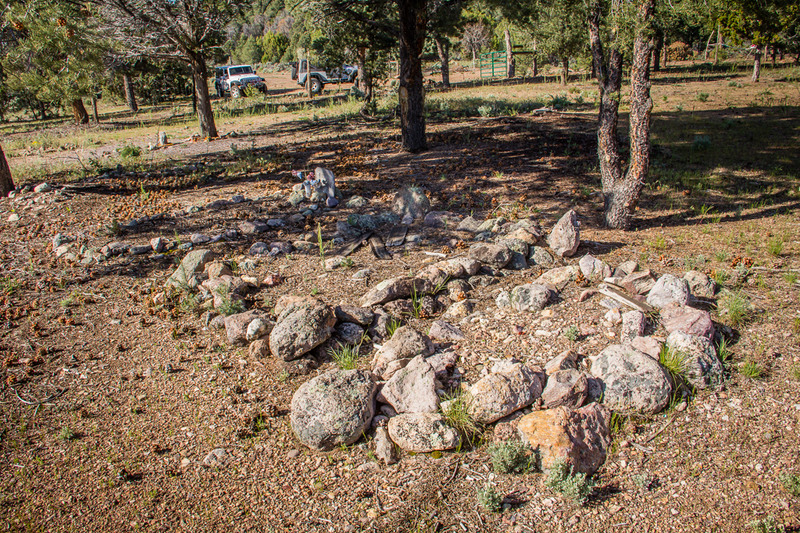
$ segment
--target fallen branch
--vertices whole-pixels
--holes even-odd
[[[649,315],[654,313],[657,311],[652,307],[645,303],[637,301],[626,294],[619,288],[609,283],[601,283],[598,287],[598,292],[634,309]]]
[[[56,399],[65,393],[69,389],[64,389],[40,401],[32,401],[22,398],[16,389],[12,388],[18,400],[24,404],[33,406],[37,406],[37,407]]]

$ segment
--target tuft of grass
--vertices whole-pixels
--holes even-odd
[[[532,449],[526,444],[518,440],[510,440],[498,443],[495,443],[490,446],[488,451],[494,472],[500,474],[525,473],[534,467],[535,457]]]
[[[739,291],[735,292],[725,291],[718,302],[718,310],[720,315],[728,325],[735,328],[743,325],[751,318],[751,305],[748,297],[743,293]]]
[[[767,241],[767,249],[770,254],[777,257],[781,255],[783,251],[784,245],[784,238],[781,236],[774,236]]]
[[[184,313],[192,315],[199,316],[201,309],[201,303],[199,299],[195,294],[190,293],[184,295],[179,302],[179,309]]]
[[[422,297],[417,291],[415,286],[412,286],[411,300],[413,312],[413,316],[416,318],[420,318],[422,313]]]
[[[349,370],[357,368],[357,362],[360,355],[360,344],[355,346],[345,346],[340,344],[338,348],[330,348],[328,352],[334,361],[341,370]]]
[[[752,379],[760,379],[764,377],[765,373],[764,369],[757,363],[751,361],[747,361],[739,368],[739,372],[743,375]]]
[[[502,497],[499,495],[491,484],[488,483],[477,491],[477,500],[481,507],[490,512],[499,512],[502,507]]]
[[[800,475],[796,474],[784,474],[780,476],[780,480],[786,491],[790,493],[793,497],[800,497]]]
[[[798,279],[800,279],[800,275],[797,274],[799,273],[793,272],[788,272],[783,275],[785,281],[790,284],[793,285],[797,283]]]
[[[724,364],[726,364],[730,362],[732,355],[732,353],[729,347],[727,339],[723,337],[717,346],[717,352],[719,360]]]
[[[659,363],[666,369],[676,382],[684,378],[687,368],[687,358],[686,354],[673,348],[663,345],[659,354]]]
[[[800,364],[796,364],[792,366],[791,370],[791,374],[794,379],[798,381],[800,381]]]
[[[7,295],[10,295],[14,293],[22,286],[22,282],[16,278],[6,277],[0,277],[0,293]]]
[[[459,389],[454,393],[444,398],[442,403],[447,402],[446,407],[442,409],[442,413],[447,423],[458,431],[468,441],[472,442],[473,438],[479,433],[480,428],[472,415],[472,396],[467,392]]]
[[[221,299],[221,304],[218,308],[218,310],[222,315],[227,316],[243,312],[244,310],[244,304],[241,300],[232,298],[230,294],[230,290],[226,285],[222,285],[216,290]]]
[[[394,318],[392,318],[387,325],[387,331],[389,338],[393,337],[396,330],[402,325],[400,321]]]
[[[583,473],[573,473],[572,467],[563,460],[558,460],[553,465],[544,483],[547,487],[579,505],[583,505],[597,484]]]
[[[707,102],[708,100],[710,95],[709,94],[704,92],[701,92],[697,94],[697,100],[701,102]]]
[[[137,146],[133,145],[126,145],[119,150],[119,155],[123,158],[136,158],[141,156],[141,148]]]
[[[579,330],[576,325],[572,325],[566,329],[563,333],[564,337],[568,340],[573,343],[577,341],[579,337]]]
[[[73,441],[76,437],[76,435],[69,427],[65,426],[61,428],[59,433],[58,438],[63,441]]]
[[[771,515],[765,518],[753,521],[748,524],[751,529],[756,533],[781,533],[785,532],[785,526],[779,525],[774,517]]]

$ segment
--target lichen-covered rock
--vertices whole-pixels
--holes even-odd
[[[673,303],[679,305],[684,306],[688,303],[689,295],[689,289],[686,281],[671,274],[663,274],[656,282],[648,294],[647,299],[648,304],[659,309]]]
[[[534,246],[530,248],[529,261],[531,264],[540,266],[544,268],[551,268],[555,264],[555,260],[549,252],[544,247]]]
[[[476,243],[469,248],[469,258],[496,269],[500,269],[506,266],[511,259],[511,252],[507,246],[488,243]]]
[[[576,266],[572,265],[554,268],[544,272],[536,279],[536,283],[543,285],[550,285],[559,289],[576,277],[579,270]]]
[[[474,419],[478,422],[486,424],[491,423],[531,404],[542,395],[542,374],[519,362],[510,362],[498,372],[494,372],[482,378],[470,387],[471,401],[470,408]]]
[[[396,371],[384,385],[378,395],[378,401],[391,405],[397,413],[415,413],[424,412],[429,413],[436,412],[438,408],[438,396],[436,392],[435,373],[432,367],[423,356],[419,355],[412,359],[405,367]]]
[[[339,446],[352,444],[368,429],[375,412],[375,399],[377,385],[369,373],[361,370],[334,370],[316,377],[301,385],[292,398],[290,420],[293,431],[302,444],[316,450],[327,451]]]
[[[466,336],[464,334],[459,328],[443,320],[436,320],[431,325],[429,333],[431,340],[439,342],[457,342],[465,340]]]
[[[228,342],[233,345],[244,345],[247,341],[247,333],[250,323],[256,319],[262,319],[266,318],[262,312],[257,310],[252,310],[245,312],[235,314],[225,317],[224,321]]]
[[[542,285],[531,283],[514,287],[510,294],[510,301],[511,307],[520,312],[537,312],[543,309],[551,299],[551,291]]]
[[[301,357],[330,338],[336,321],[334,314],[331,308],[316,298],[307,297],[279,315],[278,321],[270,335],[270,348],[274,356],[285,361],[291,361]]]
[[[606,263],[601,260],[596,258],[589,254],[588,254],[580,259],[579,264],[581,272],[586,279],[591,280],[601,280],[610,276],[612,272],[610,267]]]
[[[457,431],[446,423],[445,419],[441,415],[433,413],[404,413],[389,419],[388,426],[389,437],[403,450],[418,453],[425,453],[440,450],[449,450],[457,447],[459,443],[459,436]]]
[[[430,210],[431,206],[430,201],[427,197],[422,189],[415,187],[403,187],[395,196],[393,203],[392,210],[394,213],[401,217],[409,216],[413,220],[422,217]]]
[[[591,359],[591,374],[603,381],[603,403],[613,410],[628,411],[636,411],[646,413],[657,413],[667,405],[672,389],[672,383],[668,374],[655,359],[629,346],[610,345]]]
[[[679,331],[673,331],[667,338],[667,347],[678,352],[678,355],[683,357],[683,374],[688,382],[697,389],[716,388],[722,386],[724,369],[717,355],[716,349],[708,338],[701,336],[689,334]]]
[[[549,409],[560,406],[565,406],[573,408],[577,408],[582,406],[588,398],[589,390],[589,383],[585,373],[572,369],[567,370],[560,370],[547,377],[547,384],[542,394],[542,398],[545,408]]]
[[[635,310],[634,310],[623,313],[622,316],[621,339],[624,341],[631,340],[644,334],[646,323],[646,317],[641,311]]]
[[[698,335],[710,339],[714,337],[715,329],[710,314],[706,311],[675,304],[670,304],[661,309],[660,316],[662,325],[668,333],[678,331],[693,335]]]
[[[357,324],[364,327],[368,327],[372,324],[376,314],[369,308],[360,307],[345,305],[335,306],[334,311],[337,321],[342,322],[347,322]]]
[[[562,217],[553,228],[547,240],[549,247],[553,250],[556,255],[563,257],[569,257],[575,254],[580,244],[580,233],[577,215],[574,210],[570,210],[562,216]]]
[[[578,354],[571,350],[566,350],[546,363],[545,368],[545,372],[548,376],[561,370],[577,369],[577,360]]]
[[[424,358],[430,355],[434,352],[433,344],[428,336],[421,333],[409,326],[403,326],[396,329],[391,339],[382,346],[377,352],[373,360],[373,366],[375,374],[380,376],[383,375],[387,367],[391,362],[402,359],[409,359],[421,354]]]
[[[365,332],[364,328],[356,324],[348,322],[338,324],[335,328],[335,335],[342,344],[352,346],[359,345],[364,338]]]
[[[692,296],[699,298],[703,298],[707,299],[714,298],[717,288],[715,282],[708,277],[705,273],[691,269],[684,274],[683,279],[687,282]]]
[[[419,295],[431,292],[432,287],[429,281],[402,276],[385,280],[379,283],[371,289],[361,298],[360,303],[361,307],[371,307],[377,305],[381,305],[394,300],[406,298],[410,298],[413,292]]]
[[[183,259],[178,267],[168,279],[166,283],[169,286],[173,286],[177,288],[196,288],[199,282],[196,277],[197,274],[203,272],[205,265],[214,259],[214,255],[211,250],[203,249],[199,249],[189,252]]]

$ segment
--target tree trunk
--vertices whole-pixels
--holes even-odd
[[[717,42],[714,51],[714,65],[718,65],[719,55],[719,50],[722,46],[722,40],[721,29],[720,27],[721,25],[718,21],[717,28]]]
[[[88,124],[89,120],[89,116],[87,111],[83,103],[82,99],[78,98],[72,100],[71,103],[72,108],[74,117],[76,124]]]
[[[561,85],[565,86],[568,84],[569,68],[569,58],[562,58],[562,66],[561,81]]]
[[[10,169],[2,148],[0,144],[0,197],[6,197],[9,193],[15,189]]]
[[[664,49],[663,52],[663,66],[666,67],[668,63],[668,48],[665,43]]]
[[[628,229],[649,169],[650,147],[649,140],[652,103],[650,92],[649,67],[653,43],[649,34],[652,22],[655,0],[641,0],[637,14],[631,77],[631,97],[629,121],[630,152],[628,166],[624,175],[617,134],[619,102],[622,74],[622,58],[614,31],[608,61],[604,60],[600,29],[601,8],[599,3],[595,3],[589,17],[589,32],[593,58],[597,62],[599,87],[601,99],[598,126],[598,152],[605,205],[605,225],[611,228]]]
[[[189,52],[189,56],[193,79],[194,93],[197,99],[197,112],[201,134],[206,137],[213,138],[218,137],[214,116],[209,95],[207,77],[207,67],[205,55],[200,52]]]
[[[531,68],[532,70],[532,76],[534,77],[538,76],[538,64],[536,52],[537,52],[537,42],[535,38],[533,41],[533,56]]]
[[[426,25],[426,0],[398,0],[400,25],[400,44],[399,53],[400,65],[399,96],[401,119],[402,142],[404,150],[411,152],[418,152],[426,149],[424,106],[424,93],[421,58],[424,46]]]
[[[773,43],[771,50],[771,61],[773,70],[776,66],[777,46]]]
[[[661,70],[661,57],[662,51],[664,47],[664,36],[663,31],[658,31],[655,46],[653,54],[653,70],[657,72]]]
[[[704,53],[704,61],[708,61],[708,54],[711,41],[714,37],[714,33],[713,30],[710,34],[708,39],[706,45]]]
[[[449,67],[449,42],[437,36],[435,40],[437,51],[441,64],[442,84],[444,88],[450,88]]]
[[[369,52],[367,48],[361,47],[358,52],[358,78],[358,87],[364,94],[365,109],[372,100],[373,96],[373,86],[371,73],[367,67],[367,55]]]
[[[512,41],[511,40],[510,32],[507,28],[504,32],[506,55],[507,78],[511,79],[515,77],[515,59],[513,53]]]
[[[760,47],[755,49],[755,51],[752,78],[751,77],[752,82],[758,82],[760,77],[761,63],[762,55],[762,51]]]
[[[96,96],[92,96],[91,101],[93,117],[95,124],[99,124],[99,116],[97,104],[97,100]]]
[[[133,81],[129,73],[123,73],[122,77],[123,79],[123,86],[127,105],[132,112],[138,112],[138,106],[135,95]]]

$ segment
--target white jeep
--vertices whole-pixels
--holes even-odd
[[[215,86],[218,97],[229,96],[236,98],[244,95],[246,88],[251,87],[265,94],[267,89],[264,79],[259,76],[250,65],[233,65],[229,66],[216,67],[216,71]]]

